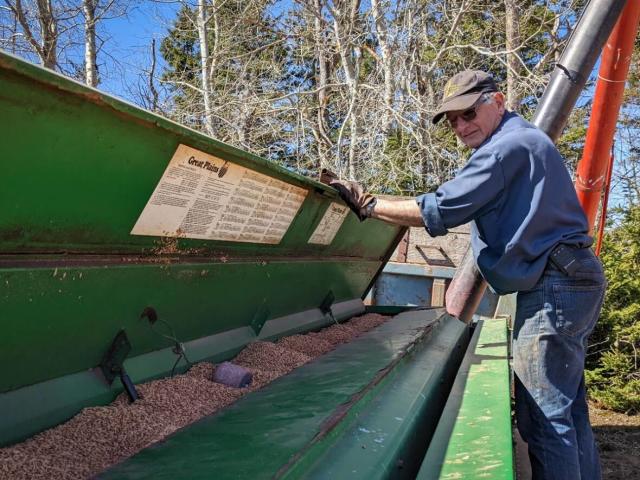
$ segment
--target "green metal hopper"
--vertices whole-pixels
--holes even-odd
[[[123,388],[118,380],[109,386],[98,367],[117,333],[125,329],[131,347],[124,364],[133,383],[169,376],[177,361],[175,345],[151,331],[148,320],[151,316],[170,326],[192,362],[228,360],[249,343],[315,330],[376,308],[365,308],[363,300],[405,231],[379,221],[358,222],[331,188],[148,112],[9,55],[0,52],[0,159],[3,173],[0,177],[0,366],[0,446],[11,445],[68,419],[87,406],[109,404]],[[209,478],[214,471],[217,478],[415,478],[419,471],[439,472],[445,460],[420,468],[444,409],[449,421],[456,420],[456,406],[445,409],[453,383],[461,383],[459,369],[473,330],[440,309],[410,309],[398,307],[383,310],[395,317],[379,328],[247,396],[233,406],[180,431],[104,474],[106,478]],[[499,471],[505,479],[512,475],[508,402],[496,416],[505,452]],[[497,370],[493,378],[508,401],[508,371]],[[506,334],[505,319],[492,322],[497,331]],[[506,350],[494,354],[497,361],[506,366]],[[438,445],[448,444],[446,437],[438,436]],[[362,428],[384,436],[365,435]]]

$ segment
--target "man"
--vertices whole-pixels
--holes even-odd
[[[418,196],[415,200],[397,201],[378,199],[366,193],[355,183],[333,179],[331,183],[361,220],[370,217],[405,226],[424,226],[431,236],[445,235],[447,229],[472,221],[471,243],[478,268],[492,289],[499,294],[518,292],[512,346],[515,377],[516,415],[519,430],[528,445],[534,479],[600,479],[599,459],[589,421],[583,372],[587,339],[598,318],[606,284],[600,262],[591,252],[592,239],[588,234],[588,223],[579,203],[569,174],[557,149],[546,135],[514,113],[505,110],[504,97],[489,74],[479,71],[464,71],[451,78],[445,87],[442,104],[433,118],[435,124],[444,116],[460,141],[475,150],[464,167],[455,178],[441,185],[436,192]]]

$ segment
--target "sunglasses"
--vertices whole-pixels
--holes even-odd
[[[473,121],[477,116],[477,109],[480,105],[489,101],[486,95],[482,95],[474,105],[468,109],[464,111],[455,117],[451,119],[447,118],[448,121],[451,127],[455,129],[457,126],[458,119],[461,118],[466,122]]]

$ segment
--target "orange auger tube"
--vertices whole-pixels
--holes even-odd
[[[608,163],[613,158],[610,154],[630,63],[640,18],[640,0],[628,1],[603,50],[591,115],[582,158],[578,164],[575,185],[579,200],[587,216],[590,229],[593,230],[603,188],[605,188]]]

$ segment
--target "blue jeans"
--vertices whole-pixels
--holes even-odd
[[[515,409],[518,428],[528,447],[534,480],[589,480],[601,478],[600,461],[589,421],[584,378],[584,368],[587,338],[598,319],[606,285],[601,263],[588,248],[579,251],[581,268],[571,277],[549,266],[533,289],[518,293],[512,344],[515,379]]]

